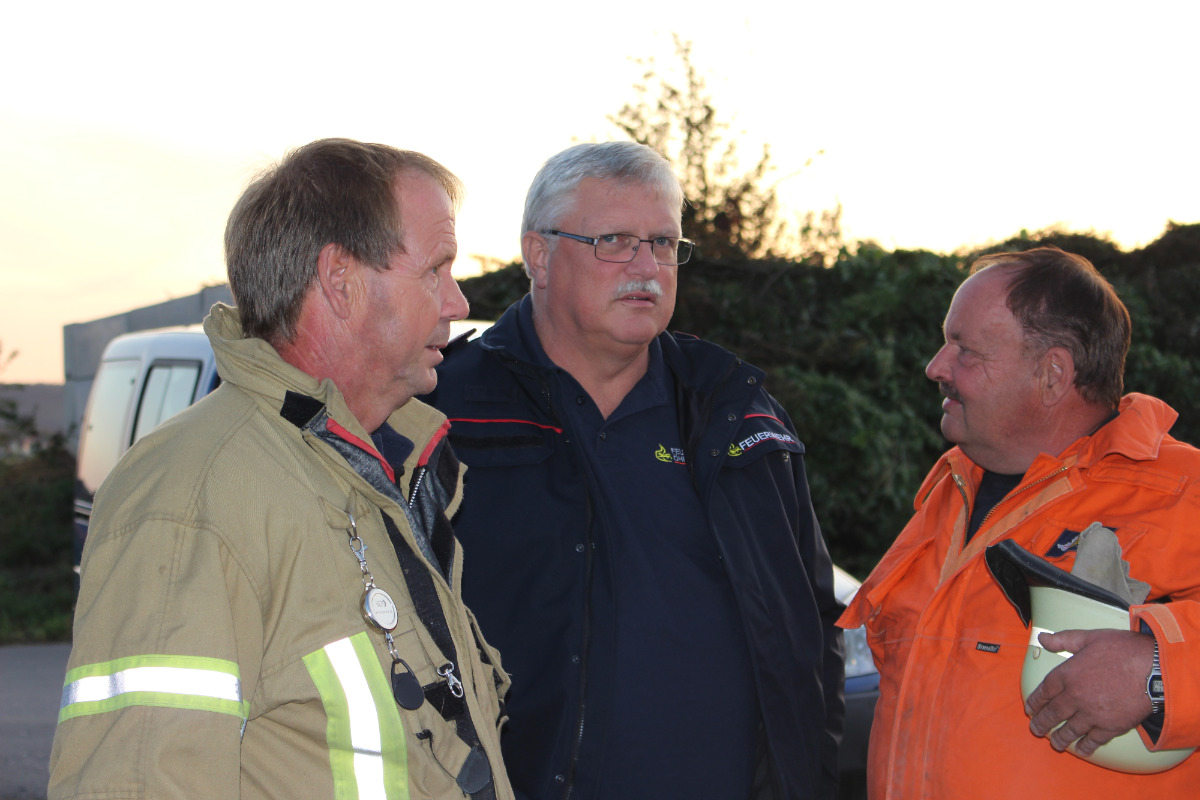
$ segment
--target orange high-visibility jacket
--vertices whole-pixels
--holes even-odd
[[[1133,608],[1133,625],[1148,623],[1159,643],[1166,693],[1166,722],[1155,749],[1200,746],[1200,451],[1166,434],[1178,415],[1162,401],[1133,393],[1122,399],[1119,416],[1057,457],[1040,454],[1015,490],[995,507],[964,549],[964,534],[982,472],[957,447],[943,455],[916,495],[916,513],[858,593],[839,623],[848,629],[864,624],[882,680],[868,756],[871,800],[1054,798],[1200,798],[1200,753],[1171,770],[1153,775],[1133,775],[1099,767],[1068,753],[1060,753],[1029,731],[1020,690],[1020,674],[1030,634],[983,562],[984,547],[1007,538],[1069,571],[1075,560],[1072,538],[1096,520],[1117,533],[1133,577],[1152,584],[1147,604]]]

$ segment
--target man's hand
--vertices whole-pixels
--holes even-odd
[[[1048,737],[1055,750],[1063,751],[1074,741],[1078,755],[1087,756],[1113,738],[1135,727],[1151,713],[1151,704],[1145,690],[1153,658],[1153,637],[1146,634],[1114,630],[1067,630],[1056,634],[1042,633],[1038,638],[1042,646],[1051,652],[1068,651],[1075,655],[1051,671],[1025,702],[1025,712],[1031,717],[1030,730],[1039,737]]]

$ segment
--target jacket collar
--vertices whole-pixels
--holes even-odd
[[[371,443],[370,432],[366,431],[348,408],[340,391],[328,377],[320,381],[284,361],[270,344],[260,338],[244,337],[237,308],[221,303],[214,305],[204,323],[204,328],[215,354],[218,371],[221,379],[259,397],[277,412],[283,408],[288,391],[312,398],[324,406],[331,419],[352,437],[365,443]],[[443,414],[414,398],[392,413],[387,420],[391,427],[417,445],[405,465],[406,472],[412,470],[441,432],[446,421]]]
[[[664,361],[675,377],[691,391],[710,393],[718,390],[733,368],[742,363],[734,354],[715,344],[688,334],[663,332],[658,338]],[[536,337],[532,321],[532,296],[528,294],[507,309],[499,320],[480,337],[480,346],[485,350],[494,352],[504,360],[521,362],[528,365],[537,365],[542,360],[537,356],[542,347],[538,341],[530,341],[529,337]],[[758,382],[762,381],[764,372],[745,364]]]
[[[1061,454],[1054,456],[1044,453],[1038,456],[1025,474],[1024,483],[1065,467],[1077,466],[1087,468],[1114,454],[1135,461],[1153,460],[1157,458],[1163,440],[1178,417],[1177,413],[1162,400],[1139,393],[1131,393],[1122,398],[1117,416],[1092,434],[1078,439]],[[983,470],[969,460],[957,445],[945,453],[926,479],[917,495],[919,507],[936,484],[951,473],[966,476],[972,484],[977,484]]]

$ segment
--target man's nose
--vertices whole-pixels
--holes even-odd
[[[947,352],[948,344],[942,346],[927,364],[925,371],[926,377],[935,382],[942,382],[946,376],[943,365],[945,360],[944,357]]]
[[[442,316],[454,320],[461,320],[467,318],[469,311],[469,304],[457,281],[451,278],[443,283],[449,284],[445,290],[445,294],[443,299]]]
[[[642,240],[638,245],[633,258],[629,263],[627,269],[634,274],[653,278],[661,267],[655,259],[651,242]]]

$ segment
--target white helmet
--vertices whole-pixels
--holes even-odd
[[[1068,652],[1053,652],[1044,649],[1038,640],[1039,633],[1055,633],[1065,630],[1130,629],[1129,604],[1117,595],[1067,572],[1022,548],[1010,539],[986,548],[985,559],[988,567],[1027,626],[1033,625],[1021,675],[1022,698],[1027,698],[1051,670],[1073,655]],[[1143,774],[1161,772],[1177,765],[1193,752],[1195,748],[1149,751],[1135,728],[1103,744],[1091,756],[1079,756],[1072,742],[1067,751],[1098,765],[1123,772]]]

